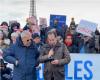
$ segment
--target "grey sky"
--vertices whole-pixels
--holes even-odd
[[[82,19],[90,20],[91,21],[95,22],[99,24],[100,22],[100,0],[36,0],[37,2],[36,1],[37,16],[40,17],[45,17],[49,20],[50,13],[51,14],[59,14],[66,15],[67,17],[67,22],[69,25],[70,19],[71,17],[75,17],[75,19],[77,23]],[[29,3],[30,5],[29,1],[31,0],[0,0],[0,22],[4,21],[5,19],[6,21],[10,20],[14,19],[14,20],[16,19],[22,23],[22,27],[25,23],[25,18],[27,18],[29,14]]]
[[[28,17],[29,13],[29,3],[30,5],[29,0],[0,0],[0,13],[1,11],[0,16],[0,22],[4,21],[15,20],[21,21],[23,23],[24,22],[25,24],[25,18]]]

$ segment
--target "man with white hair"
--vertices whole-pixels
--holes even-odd
[[[37,80],[36,77],[36,70],[35,66],[36,66],[37,59],[39,55],[38,51],[35,45],[32,40],[31,35],[32,34],[28,31],[23,31],[17,39],[15,44],[13,44],[10,48],[5,50],[4,53],[3,58],[8,62],[14,64],[14,65],[13,80]]]

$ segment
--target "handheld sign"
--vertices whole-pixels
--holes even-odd
[[[50,17],[50,26],[52,27],[54,24],[54,20],[56,20],[57,18],[58,22],[58,26],[61,27],[63,26],[61,25],[66,25],[66,15],[55,15],[51,14]]]
[[[39,20],[40,29],[41,28],[46,28],[47,26],[47,19],[45,18],[40,17]]]
[[[77,32],[82,34],[88,36],[92,37],[92,33],[95,32],[96,29],[98,25],[95,23],[89,21],[83,20],[81,20],[76,30]]]
[[[47,25],[47,19],[45,18],[40,17],[39,20],[39,25]]]

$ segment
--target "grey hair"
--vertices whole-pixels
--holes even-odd
[[[51,29],[51,30],[47,32],[47,38],[48,36],[49,35],[54,34],[55,37],[57,37],[57,31],[56,33],[55,29]]]
[[[18,33],[14,32],[11,34],[11,37],[15,36],[16,37],[20,36],[19,35]]]
[[[31,33],[27,30],[25,30],[20,34],[21,38],[26,37],[29,33],[31,36]]]

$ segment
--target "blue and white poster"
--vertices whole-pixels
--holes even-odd
[[[83,53],[85,54],[71,54],[71,61],[69,65],[67,67],[67,64],[65,68],[66,70],[65,74],[66,80],[99,80],[100,78],[100,71],[99,67],[100,69],[100,64],[97,62],[100,60],[99,56],[100,56],[99,54],[87,54]]]

